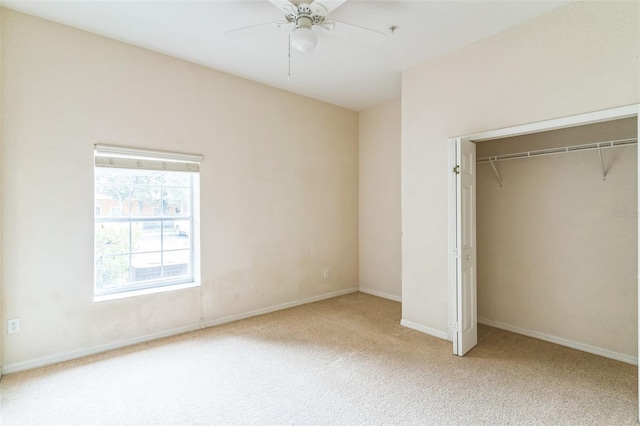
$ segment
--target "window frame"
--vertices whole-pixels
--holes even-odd
[[[185,288],[200,286],[200,259],[199,228],[200,194],[199,183],[200,179],[199,165],[203,158],[199,155],[135,149],[129,148],[95,144],[94,149],[94,262],[93,287],[94,301],[100,301]],[[146,170],[170,173],[189,172],[189,211],[187,216],[168,215],[161,209],[161,216],[131,216],[131,203],[135,201],[129,198],[128,216],[105,217],[97,215],[98,185],[104,184],[98,182],[96,177],[98,168],[111,168],[121,170]],[[129,283],[123,286],[104,290],[97,287],[98,282],[97,275],[98,250],[96,229],[98,225],[107,223],[128,223],[128,253],[116,253],[113,257],[127,257],[129,268]],[[160,253],[160,270],[162,275],[164,268],[165,253],[189,250],[188,276],[182,276],[175,278],[167,277],[135,283],[131,283],[133,260],[134,255]],[[160,222],[160,250],[154,250],[137,252],[133,250],[132,240],[134,224],[154,223]],[[164,249],[164,243],[166,222],[189,222],[189,248]],[[160,202],[163,206],[163,193],[161,189]],[[166,185],[170,187],[178,188],[178,186]]]

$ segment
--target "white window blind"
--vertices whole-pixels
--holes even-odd
[[[137,149],[108,145],[94,144],[95,164],[96,167],[107,167],[133,169],[156,170],[192,172],[199,172],[199,165],[203,160],[203,156],[199,155],[149,150]]]

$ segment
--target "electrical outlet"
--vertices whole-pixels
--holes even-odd
[[[9,319],[8,322],[8,334],[11,334],[16,333],[20,331],[20,320],[18,319]]]
[[[329,269],[324,269],[323,274],[324,279],[329,279]]]

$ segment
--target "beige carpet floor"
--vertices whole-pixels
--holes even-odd
[[[612,425],[637,423],[637,367],[489,327],[481,327],[478,346],[465,357],[452,356],[452,344],[400,326],[401,304],[360,293],[348,295],[208,329],[2,377],[0,387],[2,424],[94,424],[98,425],[169,424],[354,424],[547,424]]]

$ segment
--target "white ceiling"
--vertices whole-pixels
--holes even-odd
[[[567,1],[459,1],[349,0],[329,14],[327,21],[332,19],[388,33],[383,42],[373,45],[339,37],[321,30],[316,50],[306,53],[292,52],[291,79],[288,78],[288,29],[278,29],[275,25],[229,34],[224,31],[283,19],[283,13],[266,0],[152,1],[25,1],[5,0],[0,3],[6,7],[189,61],[272,86],[358,111],[400,97],[402,70],[502,31],[562,5]],[[393,34],[387,28],[395,24],[399,29]]]

